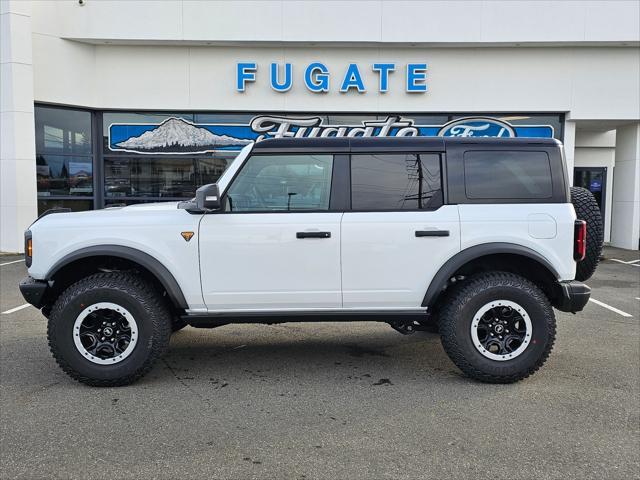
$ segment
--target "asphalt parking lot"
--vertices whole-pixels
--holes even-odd
[[[44,317],[32,307],[13,310],[24,304],[16,284],[26,274],[23,263],[11,263],[20,257],[0,256],[1,296],[0,313],[0,474],[2,478],[218,478],[367,479],[390,478],[534,478],[619,479],[640,478],[640,269],[637,252],[606,249],[606,258],[591,281],[592,297],[605,305],[590,302],[580,315],[558,313],[558,337],[549,361],[535,376],[514,385],[485,385],[464,378],[447,358],[436,335],[421,332],[405,337],[384,324],[370,323],[225,326],[214,330],[186,329],[173,335],[170,354],[137,384],[124,388],[97,389],[78,384],[61,372],[48,352]]]

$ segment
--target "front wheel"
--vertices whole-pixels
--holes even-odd
[[[171,332],[171,317],[164,299],[143,279],[133,274],[120,272],[94,274],[72,285],[63,292],[53,306],[48,322],[48,336],[50,348],[56,361],[65,372],[76,380],[94,386],[118,386],[132,383],[149,371],[154,363],[167,349]]]
[[[441,312],[439,319],[439,327],[444,349],[452,360],[467,376],[487,383],[511,383],[525,378],[537,371],[546,361],[555,341],[556,321],[550,302],[541,290],[527,279],[511,273],[493,272],[472,277],[454,291]]]

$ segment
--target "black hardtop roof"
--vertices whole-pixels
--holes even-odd
[[[390,149],[402,151],[418,150],[437,150],[444,151],[447,145],[466,144],[476,144],[486,146],[495,146],[499,148],[512,148],[520,146],[528,146],[537,145],[551,147],[562,146],[561,142],[552,138],[506,138],[484,137],[422,137],[356,137],[352,138],[344,137],[316,138],[288,138],[268,139],[258,142],[254,146],[253,151],[265,153],[288,151],[313,151],[342,152],[365,151]]]

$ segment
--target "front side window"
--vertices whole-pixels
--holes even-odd
[[[250,211],[255,212],[329,210],[329,205],[333,164],[333,155],[320,154],[320,155],[308,154],[304,155],[254,155],[249,158],[227,191],[225,210],[236,212]]]
[[[367,155],[351,155],[352,206],[352,210],[367,211],[394,210],[426,210],[436,208],[442,203],[442,198],[440,164],[440,156],[436,154],[367,154]]]

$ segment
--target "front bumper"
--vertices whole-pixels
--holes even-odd
[[[574,280],[572,281],[568,281],[558,282],[561,293],[554,306],[561,311],[575,313],[582,310],[589,300],[591,291],[590,287],[580,282]]]
[[[43,280],[37,280],[28,275],[20,282],[19,287],[20,291],[27,302],[37,308],[41,308],[43,306],[45,294],[49,286],[47,281]]]

